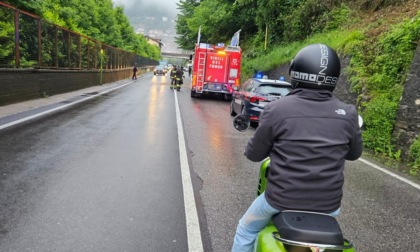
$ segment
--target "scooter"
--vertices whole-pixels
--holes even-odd
[[[331,252],[335,251],[356,252],[352,243],[344,238],[339,224],[335,218],[327,214],[304,211],[286,210],[274,215],[270,223],[262,230],[258,234],[254,247],[254,252]],[[260,166],[259,179],[257,191],[257,197],[265,191],[270,167],[270,158],[266,158]],[[246,131],[250,126],[250,120],[244,115],[237,115],[234,119],[233,124],[234,128],[239,131]],[[359,127],[363,124],[363,119],[359,116]]]

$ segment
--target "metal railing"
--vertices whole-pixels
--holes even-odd
[[[157,61],[117,48],[107,45],[96,40],[46,21],[37,16],[18,9],[0,1],[0,68],[33,68],[56,69],[102,69],[124,69],[131,67],[135,64],[139,66],[156,65]]]

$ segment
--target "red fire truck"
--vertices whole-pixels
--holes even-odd
[[[196,45],[193,63],[193,72],[191,82],[191,97],[199,97],[203,94],[211,94],[222,95],[226,100],[230,100],[234,91],[234,86],[239,87],[240,82],[241,50],[240,46],[215,46],[203,43],[200,43]]]

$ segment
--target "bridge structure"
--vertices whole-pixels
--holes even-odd
[[[186,53],[170,52],[161,52],[162,57],[169,58],[174,58],[185,59],[189,60],[190,58],[191,53]]]

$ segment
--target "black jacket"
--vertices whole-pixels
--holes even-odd
[[[345,160],[355,160],[361,156],[363,142],[358,124],[358,113],[353,105],[346,104],[333,97],[331,92],[325,90],[295,89],[287,96],[268,104],[261,115],[259,126],[253,136],[249,141],[244,154],[252,161],[260,161],[269,156],[271,160],[267,186],[265,196],[270,205],[280,210],[288,209],[314,211],[326,213],[332,212],[339,208],[341,203],[344,178],[343,172]]]
[[[184,78],[184,74],[182,69],[178,69],[175,74],[176,78],[180,78],[178,79]]]

